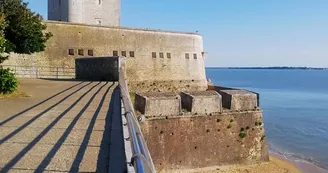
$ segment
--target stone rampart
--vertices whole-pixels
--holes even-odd
[[[159,172],[163,170],[168,171],[172,170],[201,168],[215,166],[237,164],[250,164],[264,161],[268,161],[268,151],[263,124],[262,112],[257,106],[257,95],[250,91],[219,87],[214,86],[208,91],[189,91],[181,92],[181,104],[184,109],[183,113],[167,116],[157,116],[162,112],[156,112],[156,116],[145,113],[146,120],[141,123],[142,130],[156,167]],[[141,104],[135,108],[138,111],[146,108],[145,104]],[[158,109],[164,109],[165,105],[157,104]],[[137,106],[140,100],[136,96],[135,103]],[[175,108],[179,108],[178,104],[172,104]],[[165,100],[164,97],[159,100]],[[165,93],[160,94],[165,95]]]
[[[11,56],[9,61],[5,61],[6,65],[39,65],[66,67],[75,68],[75,58],[79,57],[106,56],[124,56],[127,60],[127,78],[129,82],[129,87],[131,91],[160,91],[203,90],[207,90],[207,82],[205,74],[203,42],[202,37],[198,34],[168,31],[152,30],[117,27],[110,27],[69,23],[63,22],[54,22],[46,21],[47,29],[54,35],[47,43],[46,50],[41,53],[23,56],[15,54]]]
[[[228,112],[209,115],[201,115],[179,116],[162,118],[158,117],[148,118],[145,122],[141,123],[141,127],[157,171],[200,168],[236,164],[250,164],[264,161],[268,161],[268,152],[263,124],[262,111],[246,111],[244,112]]]

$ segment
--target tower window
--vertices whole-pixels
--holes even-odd
[[[171,58],[171,53],[167,53],[167,58]]]
[[[126,51],[121,51],[121,55],[125,57],[126,57]]]
[[[82,49],[78,49],[78,55],[84,56],[84,50]]]
[[[156,58],[156,52],[152,52],[152,58]]]
[[[130,51],[130,53],[129,51],[130,57],[135,57],[135,55],[134,51]]]
[[[160,52],[159,54],[160,58],[164,58],[164,53]]]
[[[189,59],[189,54],[187,52],[185,55],[186,60],[187,59]]]
[[[193,54],[193,58],[196,59],[197,59],[197,54]]]
[[[113,56],[118,56],[118,51],[113,51]]]
[[[101,4],[101,2],[103,1],[99,0],[99,4]]]

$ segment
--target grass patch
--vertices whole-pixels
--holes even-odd
[[[0,92],[0,99],[11,98],[20,98],[25,97],[29,97],[31,96],[26,93],[22,91],[17,90],[12,93],[8,94],[1,94]]]

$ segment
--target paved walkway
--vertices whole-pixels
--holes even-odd
[[[119,111],[121,108],[119,95],[113,93],[117,84],[110,82],[87,82],[65,81],[47,81],[35,80],[34,83],[40,83],[40,85],[33,85],[33,80],[28,80],[27,83],[31,83],[29,90],[35,95],[30,98],[16,99],[0,99],[0,172],[85,172],[107,172],[110,158],[109,149],[112,144],[117,142],[111,141],[112,126],[113,114],[112,108],[117,107]],[[116,101],[110,105],[112,93],[116,98]],[[114,141],[122,141],[124,137],[119,135]],[[34,89],[41,85],[40,89]],[[122,151],[124,154],[124,146]]]

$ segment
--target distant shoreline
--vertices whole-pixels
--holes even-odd
[[[328,68],[323,68],[307,67],[205,67],[208,69],[253,69],[258,70],[262,69],[275,70],[328,70]]]

